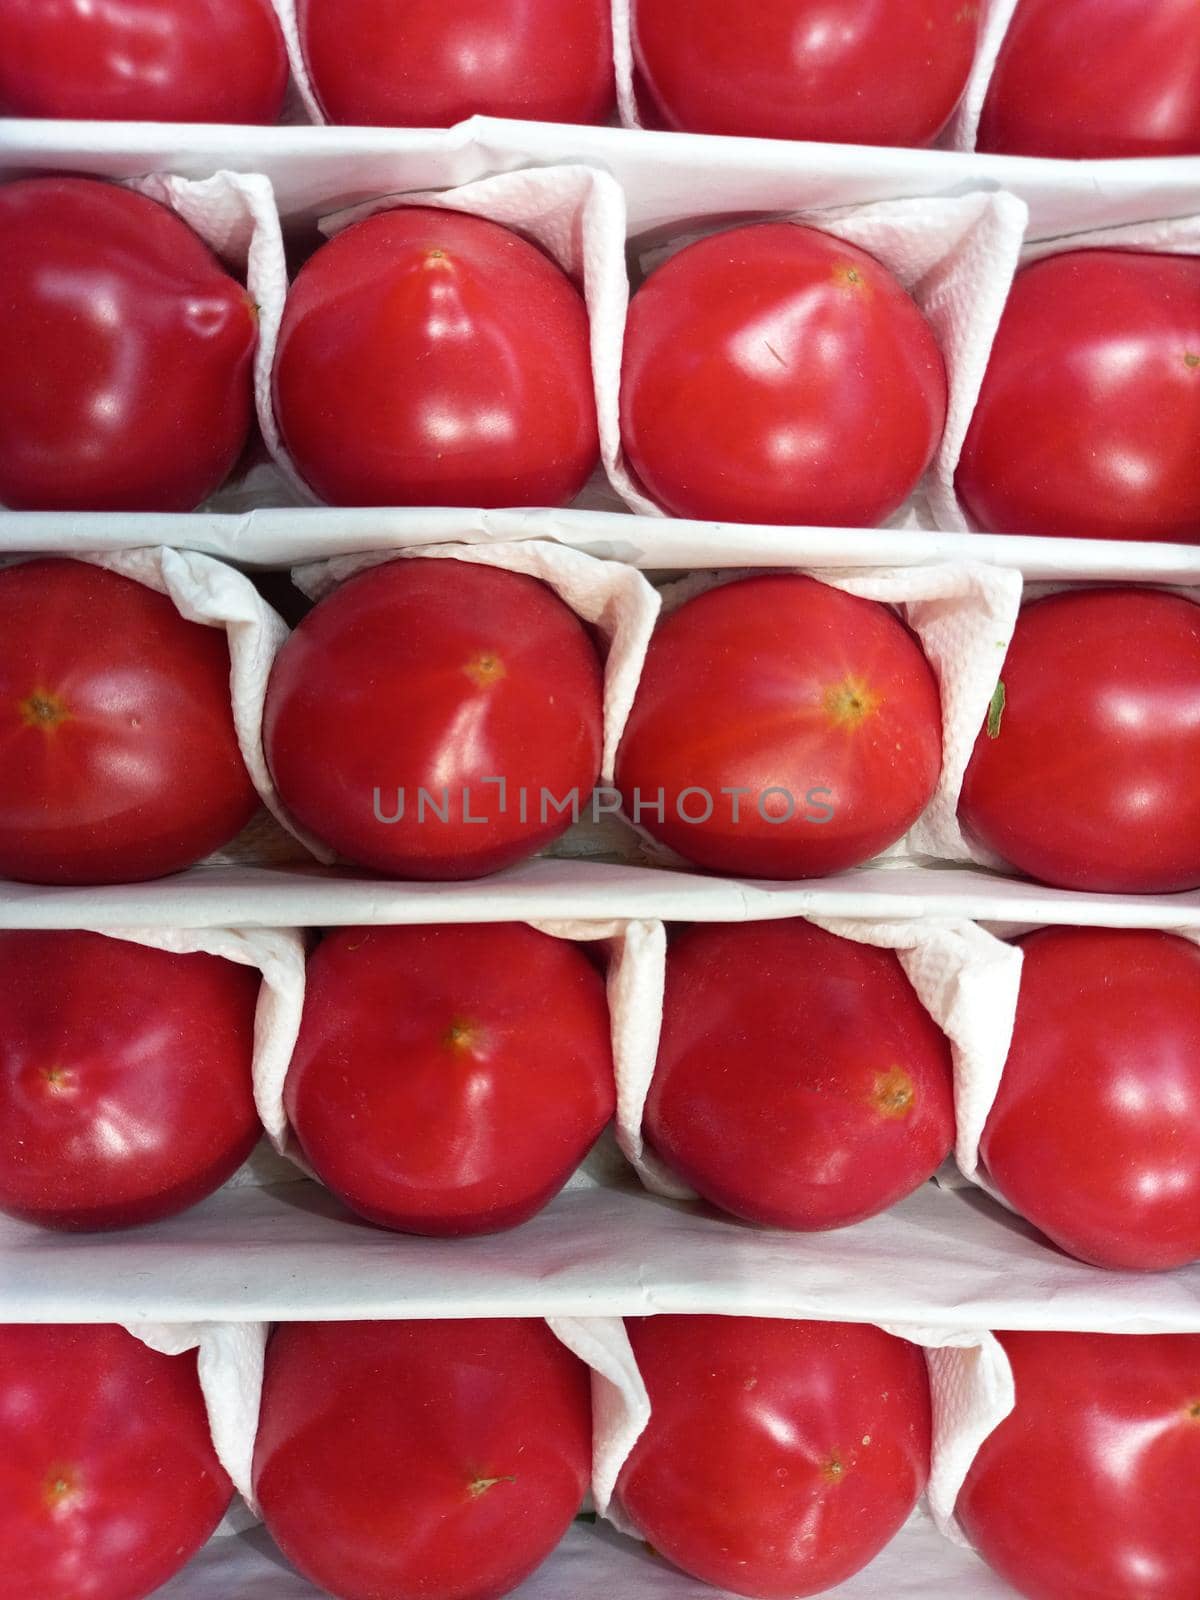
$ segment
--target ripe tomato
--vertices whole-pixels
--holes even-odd
[[[298,16],[303,54],[325,116],[332,122],[365,125],[448,127],[475,114],[565,123],[599,123],[608,119],[615,97],[610,0],[409,0],[400,8],[390,0],[298,0]]]
[[[263,744],[281,798],[298,822],[348,859],[394,876],[428,879],[468,878],[492,873],[537,851],[565,831],[572,814],[555,808],[575,791],[585,805],[599,770],[602,740],[602,670],[583,624],[549,588],[529,576],[462,561],[405,558],[357,575],[324,600],[297,628],[275,661],[266,698]]]
[[[1022,609],[1003,668],[1003,705],[981,730],[964,781],[959,810],[965,831],[1020,871],[1058,887],[1121,893],[1163,893],[1200,887],[1200,724],[1195,711],[1200,690],[1200,608],[1186,599],[1160,591],[1118,587],[1053,594]]]
[[[645,1109],[645,1132],[658,1153],[707,1200],[749,1221],[807,1230],[843,1227],[884,1210],[928,1180],[949,1153],[954,1139],[954,1107],[949,1043],[917,998],[895,953],[834,936],[799,919],[738,926],[696,925],[673,940],[668,954],[663,1029],[655,1073]]]
[[[0,1211],[47,1226],[79,1230],[127,1226],[176,1214],[218,1188],[248,1156],[261,1132],[250,1088],[258,971],[206,954],[174,954],[87,932],[0,932]]]
[[[1056,158],[1106,158],[1184,155],[1200,152],[1200,18],[1190,0],[1019,0],[997,60],[980,119],[976,148],[988,152]]]
[[[526,1221],[558,1193],[613,1116],[616,1096],[604,979],[581,948],[516,923],[475,926],[347,929],[328,935],[309,961],[303,1023],[286,1082],[287,1113],[309,1163],[328,1187],[368,1220],[405,1231],[436,1236],[491,1232]]]
[[[1033,263],[1017,275],[998,330],[957,473],[957,489],[972,520],[981,529],[1013,534],[1186,541],[1200,537],[1200,456],[1193,447],[1200,428],[1200,258],[1096,250],[1068,252]]]
[[[279,117],[287,86],[289,69],[283,36],[270,0],[0,0],[0,111],[12,116],[169,122],[272,123]]]
[[[590,362],[588,317],[581,294],[553,261],[518,235],[489,221],[447,211],[410,207],[376,215],[345,230],[319,250],[302,269],[289,295],[280,334],[274,374],[274,408],[283,439],[303,477],[322,499],[335,504],[558,505],[575,497],[597,464],[599,446]]]
[[[1200,1481],[1200,1335],[1120,1335],[1017,1332],[998,1335],[1013,1368],[1017,1407],[982,1444],[958,1500],[957,1511],[965,1531],[989,1565],[1029,1600],[1190,1600],[1200,1592],[1200,1522],[1196,1515],[1195,1485]]]
[[[649,1394],[653,1415],[622,1470],[617,1489],[623,1507],[655,1549],[690,1575],[725,1591],[770,1600],[817,1594],[853,1576],[882,1550],[911,1514],[929,1473],[931,1424],[929,1383],[921,1350],[872,1326],[719,1316],[660,1316],[627,1320],[630,1339]]]
[[[1200,948],[1179,937],[1154,931],[1046,928],[1023,939],[1024,965],[1014,1036],[1004,1075],[980,1144],[991,1179],[1012,1205],[1066,1251],[1099,1267],[1150,1270],[1177,1267],[1200,1258]]]
[[[948,122],[964,92],[979,33],[980,6],[956,0],[756,0],[754,6],[732,11],[725,0],[633,0],[635,64],[656,121],[680,131],[880,145],[929,145]]]
[[[163,205],[112,184],[77,178],[34,178],[0,185],[0,502],[16,509],[75,511],[190,511],[223,483],[244,446],[253,413],[252,366],[258,336],[255,304],[196,235]]]
[[[231,1485],[213,1449],[194,1353],[173,1357],[153,1351],[118,1326],[9,1326],[0,1326],[0,1547],[4,1552],[5,1600],[41,1600],[70,1595],[72,1600],[143,1600],[179,1571],[209,1538],[232,1498]]]
[[[540,1321],[486,1320],[285,1324],[278,1328],[269,1347],[254,1465],[255,1487],[268,1528],[285,1554],[303,1574],[341,1600],[495,1600],[509,1593],[551,1553],[578,1511],[590,1479],[591,1405],[589,1371]]]
[[[618,754],[617,781],[629,816],[687,859],[712,870],[755,877],[799,878],[827,874],[864,862],[900,838],[923,811],[935,789],[941,765],[941,712],[936,678],[913,636],[891,610],[802,576],[779,574],[737,581],[700,594],[666,617],[655,632]]]
[[[259,803],[238,747],[231,708],[229,649],[223,630],[185,620],[168,598],[133,580],[85,563],[48,558],[0,570],[0,874],[21,880],[50,883],[101,883],[142,880],[181,870],[224,844],[248,822]]]
[[[621,431],[628,460],[648,493],[667,510],[682,517],[759,523],[872,526],[886,519],[908,497],[932,459],[946,422],[947,386],[943,358],[920,311],[891,274],[863,251],[828,235],[784,222],[732,229],[687,246],[655,272],[632,298],[625,341],[621,396]]]

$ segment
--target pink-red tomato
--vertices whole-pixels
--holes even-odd
[[[941,713],[937,681],[915,638],[890,609],[804,577],[777,573],[719,586],[684,603],[660,624],[652,639],[633,707],[619,748],[616,774],[627,815],[687,859],[712,870],[754,877],[818,877],[862,863],[899,839],[925,809],[936,787],[941,765]]]
[[[1002,690],[978,739],[963,782],[959,813],[967,834],[1022,872],[1057,887],[1121,893],[1163,893],[1200,887],[1200,607],[1179,596],[1151,589],[1114,588],[1059,593],[1033,602],[1021,610],[1002,671]]]
[[[750,523],[873,526],[890,516],[910,494],[932,459],[946,423],[947,383],[943,357],[921,312],[889,271],[859,248],[812,229],[785,222],[753,225],[722,232],[686,247],[655,271],[632,298],[625,340],[621,394],[621,433],[629,463],[651,497],[676,516]]]
[[[290,291],[281,328],[274,371],[274,407],[284,442],[309,487],[329,503],[369,505],[558,505],[574,498],[597,465],[599,447],[590,361],[588,316],[582,296],[564,272],[543,252],[508,229],[482,219],[448,211],[406,206],[359,222],[323,246],[304,266]]]
[[[17,510],[189,512],[222,484],[242,452],[253,415],[252,368],[258,337],[257,311],[249,295],[191,229],[162,204],[115,185],[85,178],[27,178],[0,187],[0,502]]]
[[[483,925],[345,929],[328,935],[309,961],[303,1022],[286,1081],[286,1110],[306,1158],[323,1182],[360,1214],[387,1227],[435,1236],[490,1232],[525,1222],[558,1193],[615,1113],[615,1086],[604,978],[580,947],[517,923]]]
[[[211,1535],[232,1498],[232,1487],[213,1449],[194,1353],[171,1357],[153,1351],[119,1327],[110,1325],[0,1326],[0,1542],[5,1600],[145,1600],[189,1561]]]
[[[1042,157],[1095,159],[1200,154],[1200,16],[1191,0],[1020,0],[998,55],[979,123],[977,149],[988,152]]]
[[[1189,1600],[1200,1594],[1200,1521],[1197,1517],[1195,1487],[1200,1481],[1200,1336],[1010,1332],[997,1335],[1012,1365],[1017,1406],[982,1444],[956,1503],[965,1532],[989,1564],[1027,1600]]]
[[[663,1316],[627,1320],[628,1333],[651,1400],[651,1418],[624,1466],[617,1486],[621,1505],[656,1551],[699,1580],[738,1595],[780,1600],[817,1594],[850,1578],[877,1555],[905,1523],[926,1483],[930,1464],[931,1413],[928,1377],[922,1350],[873,1326],[720,1316]]]
[[[1090,249],[1051,256],[1018,272],[1001,321],[957,472],[957,489],[972,521],[981,529],[1009,534],[1179,541],[1200,540],[1200,453],[1194,447],[1200,431],[1200,258]]]
[[[272,123],[279,117],[288,83],[288,61],[282,32],[270,0],[0,0],[0,113],[26,117],[169,122]]]
[[[391,0],[298,0],[298,19],[305,62],[325,115],[331,122],[364,125],[446,127],[475,115],[570,123],[595,123],[607,120],[615,99],[610,0],[406,0],[400,7]]]
[[[759,0],[751,7],[731,7],[726,0],[633,0],[634,60],[652,122],[681,131],[879,145],[929,145],[950,119],[963,93],[976,49],[982,7],[959,0]]]
[[[250,1085],[259,972],[205,953],[177,954],[87,932],[0,932],[0,1210],[25,1220],[64,1229],[100,1229],[148,1222],[179,1212],[218,1188],[248,1156],[261,1132]]]
[[[250,819],[259,803],[238,746],[231,707],[229,650],[224,630],[186,620],[167,597],[138,582],[87,563],[47,558],[0,570],[0,874],[25,881],[72,884],[144,880],[181,870],[228,842]]]
[[[980,1146],[991,1179],[1012,1206],[1073,1256],[1109,1269],[1161,1270],[1200,1260],[1200,948],[1179,937],[1157,931],[1047,928],[1021,939],[1024,961],[1015,1031],[1005,1070]]]
[[[895,953],[835,936],[799,919],[738,926],[696,925],[673,940],[668,953],[663,1024],[657,1063],[645,1110],[644,1131],[657,1152],[704,1198],[742,1218],[775,1226],[808,1230],[844,1227],[882,1211],[927,1181],[952,1149],[954,1110],[949,1044],[913,991]]]
[[[476,1320],[286,1324],[277,1330],[269,1347],[254,1465],[254,1484],[268,1528],[284,1553],[304,1575],[341,1600],[501,1600],[550,1555],[581,1506],[591,1468],[591,1410],[589,1370],[539,1320]]]
[[[517,862],[556,839],[571,823],[573,798],[585,807],[599,770],[602,739],[602,671],[596,651],[581,621],[547,586],[523,574],[452,560],[411,558],[361,573],[324,599],[297,628],[275,661],[267,693],[264,732],[267,759],[282,800],[299,823],[349,860],[397,877],[436,879],[479,877]]]

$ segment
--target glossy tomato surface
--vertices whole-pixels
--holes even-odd
[[[590,363],[588,315],[581,294],[554,261],[516,234],[490,221],[446,211],[410,207],[376,215],[349,228],[321,248],[302,269],[288,295],[274,371],[274,406],[285,444],[310,487],[328,503],[369,505],[559,505],[575,497],[597,464],[599,447]]]
[[[0,932],[0,1211],[59,1229],[98,1229],[147,1222],[179,1212],[219,1187],[249,1155],[261,1131],[252,1097],[251,1070],[259,972],[204,953],[177,954],[87,932]]]
[[[298,16],[303,54],[321,106],[330,122],[363,125],[448,127],[475,114],[572,124],[606,121],[615,99],[610,0],[407,0],[400,7],[391,0],[299,0]]]
[[[0,875],[34,882],[83,884],[141,880],[179,871],[228,842],[252,817],[258,801],[239,749],[231,711],[229,651],[224,630],[185,620],[168,598],[131,579],[80,561],[50,559],[25,562],[0,572]]]
[[[1200,540],[1200,456],[1193,446],[1200,428],[1200,258],[1100,250],[1067,252],[1036,262],[1018,273],[999,327],[958,469],[957,488],[971,518],[980,529],[1012,534],[1178,541]]]
[[[662,1316],[627,1320],[629,1336],[652,1403],[652,1416],[622,1470],[617,1490],[622,1506],[654,1549],[695,1578],[736,1594],[775,1600],[814,1595],[851,1577],[877,1555],[907,1520],[928,1477],[931,1429],[929,1384],[922,1350],[873,1326],[714,1316]]]
[[[20,510],[189,512],[225,481],[244,445],[253,415],[252,366],[258,336],[257,311],[245,288],[233,279],[197,235],[165,206],[112,184],[81,178],[33,178],[0,185],[0,503]]]
[[[677,937],[669,948],[662,1037],[644,1118],[644,1131],[658,1153],[702,1196],[738,1217],[775,1226],[811,1230],[845,1226],[886,1209],[930,1178],[949,1153],[955,1134],[949,1043],[917,998],[895,953],[835,936],[798,919],[745,925],[697,925]]]
[[[255,1488],[269,1529],[290,1562],[339,1600],[501,1600],[550,1555],[580,1508],[591,1471],[591,1404],[589,1370],[538,1320],[480,1320],[286,1324],[277,1329],[269,1347],[254,1467]]]
[[[1102,1267],[1147,1270],[1173,1268],[1200,1259],[1200,949],[1186,939],[1157,931],[1045,928],[1021,940],[1024,962],[1015,1033],[999,1090],[980,1145],[991,1179],[1011,1204],[1070,1254]]]
[[[350,860],[394,876],[435,879],[478,877],[508,866],[548,844],[570,825],[572,790],[585,808],[600,766],[602,738],[602,670],[594,646],[578,617],[544,584],[523,574],[452,560],[399,560],[354,577],[329,596],[303,621],[275,661],[266,698],[264,740],[268,762],[284,804],[305,828]]]
[[[948,122],[964,90],[977,43],[981,7],[956,0],[756,0],[755,5],[732,9],[726,0],[633,0],[635,63],[652,122],[681,131],[862,144],[917,146],[930,143]]]
[[[4,1600],[143,1600],[183,1567],[208,1539],[230,1502],[233,1489],[213,1449],[194,1353],[171,1357],[153,1351],[116,1325],[8,1326],[0,1326],[0,1548],[4,1553]]]
[[[441,1235],[489,1232],[527,1221],[562,1188],[615,1112],[615,1086],[604,979],[582,948],[517,923],[468,926],[353,928],[331,933],[310,958],[302,1028],[287,1077],[285,1101],[290,1122],[316,1174],[353,1209],[374,1222],[404,1231]]]
[[[1200,1524],[1195,1513],[1195,1486],[1200,1480],[1200,1335],[1119,1335],[1024,1332],[998,1335],[1013,1368],[1017,1407],[982,1444],[959,1498],[956,1511],[969,1538],[989,1564],[1028,1600],[1190,1600],[1200,1592]]]
[[[862,863],[900,838],[923,811],[935,789],[941,767],[941,713],[937,681],[915,638],[891,610],[801,576],[778,574],[721,585],[686,602],[662,621],[655,632],[618,754],[616,775],[628,815],[690,861],[717,871],[756,877],[816,877]]]
[[[270,0],[0,0],[0,111],[7,115],[75,119],[256,124],[275,122],[282,108],[289,72],[284,38]]]
[[[1003,699],[978,736],[962,789],[959,819],[974,839],[1023,873],[1058,887],[1122,893],[1167,893],[1200,885],[1200,607],[1179,596],[1153,589],[1113,588],[1055,594],[1022,608],[1002,671]]]
[[[1200,152],[1200,14],[1188,0],[1019,0],[998,56],[979,123],[976,148],[987,152],[1058,158],[1111,158],[1185,155]]]
[[[945,366],[932,332],[914,302],[885,267],[851,244],[789,222],[727,230],[686,247],[652,274],[632,298],[625,340],[621,398],[621,436],[628,460],[649,495],[675,516],[754,523],[875,526],[900,507],[927,468],[944,431],[947,397]]]

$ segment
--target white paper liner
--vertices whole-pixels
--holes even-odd
[[[970,152],[975,148],[981,114],[1000,49],[1019,0],[983,0],[984,19],[975,59],[965,93],[942,141],[954,150]]]

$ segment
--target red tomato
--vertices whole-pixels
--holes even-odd
[[[279,794],[298,822],[349,860],[395,876],[437,880],[487,875],[536,852],[564,832],[571,820],[570,795],[585,807],[600,765],[603,715],[601,665],[583,624],[548,587],[525,575],[454,560],[405,559],[357,575],[329,596],[301,623],[276,660],[268,688],[264,726],[265,751]]]
[[[282,33],[270,0],[0,0],[0,112],[25,117],[172,122],[272,123],[280,115],[288,81],[288,61]]]
[[[625,1510],[658,1552],[697,1579],[740,1595],[782,1600],[819,1593],[851,1577],[876,1556],[907,1521],[928,1477],[931,1429],[930,1396],[924,1355],[917,1347],[871,1326],[718,1316],[663,1316],[627,1320],[630,1339],[649,1394],[653,1414],[618,1479],[618,1493]]]
[[[778,574],[739,581],[704,592],[666,617],[654,635],[618,755],[617,776],[627,814],[687,859],[712,870],[754,877],[800,878],[832,873],[865,861],[899,839],[923,811],[936,787],[941,762],[941,712],[936,678],[913,636],[891,610],[802,576]]]
[[[255,1488],[269,1529],[286,1556],[312,1581],[344,1600],[500,1600],[549,1556],[579,1510],[591,1473],[591,1411],[589,1370],[540,1321],[487,1320],[287,1324],[277,1329],[269,1349],[254,1469]]]
[[[179,1571],[209,1538],[231,1500],[232,1487],[213,1449],[194,1353],[175,1357],[158,1354],[117,1326],[0,1326],[0,1547],[4,1552],[4,1600],[143,1600]]]
[[[100,883],[141,880],[179,871],[225,844],[249,821],[259,803],[238,747],[231,708],[229,647],[223,630],[185,620],[167,597],[116,573],[71,560],[35,560],[0,571],[0,874],[26,881],[53,883]]]
[[[1184,155],[1200,152],[1200,17],[1190,0],[1020,0],[1000,51],[980,119],[976,148],[982,151],[1056,158],[1106,158]]]
[[[981,529],[1011,534],[1182,541],[1200,539],[1200,455],[1194,445],[1200,430],[1200,258],[1107,251],[1074,251],[1037,261],[1017,275],[999,328],[957,472],[957,488],[971,519]]]
[[[0,1211],[53,1228],[90,1229],[128,1226],[176,1214],[218,1188],[248,1156],[261,1132],[250,1085],[259,972],[207,954],[174,954],[87,932],[0,932]]]
[[[981,6],[957,0],[757,0],[753,6],[731,9],[726,0],[633,0],[635,64],[658,121],[680,131],[880,145],[927,145],[949,121],[963,93],[976,50]]]
[[[786,222],[731,229],[686,247],[656,271],[632,298],[625,340],[621,396],[621,435],[630,464],[651,496],[675,516],[757,523],[874,526],[892,514],[914,489],[937,448],[946,419],[947,381],[941,353],[920,311],[891,274],[868,254],[828,235]]]
[[[1200,607],[1181,597],[1153,589],[1113,588],[1060,593],[1034,602],[1021,610],[1003,669],[1003,700],[978,736],[962,789],[959,814],[966,832],[1022,872],[1058,887],[1121,893],[1163,893],[1200,887],[1200,723],[1195,712],[1200,691]]]
[[[1071,1334],[1023,1332],[998,1334],[1013,1368],[1017,1407],[982,1444],[956,1506],[964,1529],[988,1564],[1030,1600],[1192,1600],[1200,1591],[1200,1521],[1196,1514],[1195,1487],[1200,1480],[1200,1336]]]
[[[275,412],[285,444],[306,481],[321,498],[335,504],[558,505],[575,497],[595,468],[599,448],[590,363],[588,317],[581,294],[553,261],[518,235],[489,221],[445,211],[411,207],[376,215],[346,230],[321,248],[302,269],[288,297],[273,374]]]
[[[659,1154],[706,1199],[742,1218],[774,1226],[811,1230],[846,1226],[884,1210],[928,1180],[952,1149],[954,1109],[949,1043],[915,995],[895,953],[834,936],[800,920],[726,927],[697,925],[675,939],[669,950],[662,1038],[644,1118],[646,1134]]]
[[[615,1086],[604,979],[581,948],[518,923],[473,926],[348,929],[327,936],[309,962],[303,1024],[287,1077],[285,1106],[305,1155],[323,1182],[360,1214],[387,1227],[433,1236],[491,1232],[526,1221],[558,1193],[615,1113]]]
[[[1023,939],[1024,965],[1015,1033],[1002,1081],[980,1145],[990,1176],[1008,1201],[1066,1251],[1099,1267],[1162,1270],[1200,1259],[1200,949],[1184,939],[1158,931],[1046,928]]]
[[[448,127],[475,114],[565,123],[599,123],[608,119],[615,97],[610,0],[408,0],[400,8],[391,0],[298,0],[298,17],[305,62],[326,116],[332,122],[365,125]]]
[[[16,509],[75,511],[190,511],[223,483],[244,446],[253,414],[252,367],[257,341],[257,312],[249,296],[194,233],[163,205],[113,185],[85,178],[26,179],[0,186],[0,500]]]

